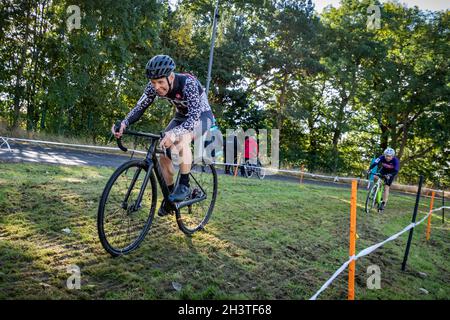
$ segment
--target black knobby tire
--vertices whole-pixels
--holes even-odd
[[[371,211],[374,205],[374,201],[376,200],[376,196],[378,189],[378,185],[376,182],[370,189],[367,195],[365,205],[365,212],[368,213]]]
[[[176,217],[177,223],[181,231],[188,235],[191,235],[197,231],[202,230],[208,222],[212,214],[216,200],[218,187],[217,174],[214,164],[206,164],[203,162],[201,163],[193,164],[190,175],[190,184],[192,191],[192,197],[195,197],[194,193],[199,192],[204,193],[198,185],[200,185],[206,194],[206,199],[189,206],[176,210]]]
[[[157,196],[157,187],[155,178],[152,172],[146,185],[140,210],[132,211],[133,202],[136,198],[143,183],[145,175],[149,169],[145,162],[138,160],[132,160],[121,165],[112,175],[104,188],[99,204],[97,220],[97,226],[99,238],[102,245],[105,250],[114,257],[126,254],[138,248],[141,243],[150,229],[155,212]],[[130,197],[125,210],[123,201],[134,177],[136,177],[136,181],[131,190]],[[124,220],[128,228],[126,230],[120,229],[119,223],[123,225]],[[124,234],[127,239],[123,241],[123,245],[119,243]],[[135,234],[131,237],[131,231]]]

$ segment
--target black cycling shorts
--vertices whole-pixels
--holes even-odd
[[[212,112],[210,111],[206,111],[202,113],[201,113],[200,117],[202,129],[201,131],[203,136],[206,131],[210,129],[214,121],[214,117]],[[164,132],[170,131],[171,130],[175,127],[180,125],[187,120],[188,117],[177,112],[176,113],[174,117],[169,123],[167,127],[165,128]]]
[[[380,174],[384,175],[389,174],[391,175],[389,179],[385,179],[385,182],[387,186],[391,186],[392,182],[393,184],[394,178],[397,176],[395,175],[394,175],[389,172],[387,172],[382,169],[380,170]]]
[[[201,131],[202,135],[208,130],[210,129],[214,122],[214,117],[212,111],[206,111],[201,113],[200,117],[201,123],[200,122],[201,127]],[[177,112],[176,113],[174,117],[169,123],[165,129],[164,132],[166,132],[171,130],[175,127],[180,125],[187,120],[188,117]],[[170,158],[171,158],[170,150],[168,148],[166,151],[166,155]]]

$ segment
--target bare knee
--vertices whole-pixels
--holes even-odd
[[[175,144],[175,150],[178,155],[183,158],[185,156],[190,153],[190,148],[191,136],[190,134],[186,134],[181,136],[180,136],[178,141]]]
[[[176,148],[181,152],[185,149],[190,147],[191,137],[191,135],[189,134],[185,134],[184,136],[183,134],[175,144]]]

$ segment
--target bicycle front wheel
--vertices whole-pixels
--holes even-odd
[[[149,168],[143,161],[138,160],[134,160],[125,163],[118,168],[113,174],[105,186],[99,205],[98,211],[97,224],[100,241],[105,250],[113,256],[117,256],[129,253],[137,248],[144,239],[151,226],[156,206],[157,194],[156,182],[152,172],[147,176]],[[138,196],[142,189],[143,194],[141,202],[138,204]]]
[[[378,190],[378,184],[374,184],[370,189],[367,195],[365,205],[365,212],[368,213],[372,210],[376,201],[377,192]]]
[[[176,215],[177,223],[181,231],[188,235],[190,235],[205,228],[203,227],[208,223],[213,211],[217,195],[218,186],[216,169],[213,164],[207,164],[203,162],[193,164],[190,173],[190,180],[191,194],[188,200],[205,197],[205,199],[188,206],[176,210]]]

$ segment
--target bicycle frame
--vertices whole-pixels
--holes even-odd
[[[380,204],[382,200],[382,196],[384,191],[384,183],[380,182],[379,185],[377,192],[377,197],[376,197],[378,205],[379,204]]]
[[[145,133],[125,130],[123,134],[127,134],[149,138],[151,142],[144,160],[147,166],[147,171],[142,184],[137,198],[134,205],[131,209],[136,210],[140,208],[145,189],[153,171],[161,188],[164,199],[168,200],[170,192],[162,173],[161,168],[156,154],[165,154],[165,150],[156,148],[161,136]],[[207,198],[206,193],[202,187],[191,173],[191,176],[200,188],[203,193],[202,197],[197,198],[173,204],[178,210],[182,208],[204,200]],[[134,175],[121,206],[125,209],[125,206],[138,178],[141,168]],[[119,138],[117,142],[120,149],[125,152],[129,150],[123,146]]]
[[[376,202],[379,206],[381,202],[384,190],[384,186],[385,182],[381,175],[378,173],[374,174],[379,177],[375,183],[375,184],[377,187],[377,191],[374,198],[375,204]]]

